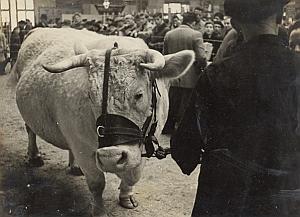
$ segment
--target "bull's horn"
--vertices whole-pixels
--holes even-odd
[[[159,52],[155,50],[150,49],[146,51],[149,58],[149,63],[141,63],[140,66],[150,70],[152,71],[156,71],[160,70],[164,67],[165,63],[165,60],[163,55]]]
[[[62,61],[53,65],[43,65],[43,68],[48,71],[52,73],[60,73],[67,70],[77,67],[83,66],[86,64],[87,60],[87,55],[85,54],[81,54],[69,58]]]

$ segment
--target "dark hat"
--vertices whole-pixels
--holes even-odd
[[[224,24],[220,21],[215,21],[212,23],[220,25],[222,29],[223,27],[224,29]],[[205,24],[206,24],[206,23],[205,22]]]
[[[260,20],[264,19],[272,15],[277,13],[281,13],[283,9],[283,6],[289,2],[291,0],[225,0],[224,5],[225,14],[241,22],[250,22],[248,23],[256,22]]]
[[[27,24],[26,21],[22,20],[17,23],[20,24],[26,25]]]

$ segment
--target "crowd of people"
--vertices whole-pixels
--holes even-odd
[[[201,168],[197,193],[192,214],[193,217],[203,216],[284,217],[299,216],[300,163],[299,91],[300,16],[295,16],[295,22],[287,29],[281,25],[283,17],[283,7],[290,0],[269,0],[263,1],[225,0],[224,6],[227,16],[217,12],[211,19],[206,16],[204,10],[197,7],[193,11],[173,16],[171,20],[165,19],[163,13],[130,15],[107,17],[105,22],[83,19],[79,13],[74,14],[72,20],[56,21],[51,27],[64,28],[86,29],[100,34],[136,37],[142,38],[150,47],[167,55],[184,50],[194,50],[196,60],[183,77],[172,81],[170,91],[170,108],[168,120],[164,130],[167,134],[171,133],[171,148],[172,156],[184,173],[189,175],[200,162]],[[19,22],[11,35],[10,46],[10,61],[15,61],[18,47],[32,26],[29,20]],[[42,15],[37,27],[50,27],[46,15]],[[0,51],[4,51],[6,45],[3,41],[3,35],[0,35]],[[211,53],[207,54],[206,42],[212,46]],[[0,62],[7,58],[0,55]]]
[[[11,65],[13,65],[17,58],[19,48],[25,36],[31,29],[36,27],[63,28],[74,28],[79,30],[84,29],[106,35],[112,35],[136,37],[142,38],[147,43],[150,48],[163,52],[163,44],[164,38],[167,32],[178,27],[182,24],[183,18],[182,14],[176,14],[171,17],[171,19],[167,19],[162,13],[149,14],[145,12],[141,12],[134,15],[130,14],[125,15],[109,16],[106,17],[105,22],[101,21],[83,19],[80,13],[74,13],[71,20],[65,19],[64,21],[59,18],[49,21],[46,14],[42,14],[37,24],[33,25],[29,19],[19,21],[17,25],[13,30],[10,37],[9,46],[2,52],[6,52],[5,56],[10,56]],[[211,61],[218,50],[223,38],[231,28],[230,21],[230,17],[226,17],[221,13],[216,13],[212,18],[208,18],[207,15],[202,8],[196,7],[193,12],[196,18],[195,22],[191,26],[193,29],[202,33],[204,41],[211,43],[213,46]]]

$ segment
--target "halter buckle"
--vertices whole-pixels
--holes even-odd
[[[105,127],[103,126],[97,126],[97,130],[96,130],[99,137],[103,138],[105,134]]]

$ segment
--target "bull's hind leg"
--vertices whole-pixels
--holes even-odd
[[[75,176],[82,176],[83,174],[81,169],[76,162],[73,154],[72,151],[69,151],[69,167],[67,171],[68,174]]]
[[[28,158],[29,166],[36,167],[40,167],[44,165],[44,163],[40,153],[39,152],[36,142],[36,135],[30,128],[27,124],[25,124],[28,135],[28,150],[27,155],[28,153]]]

